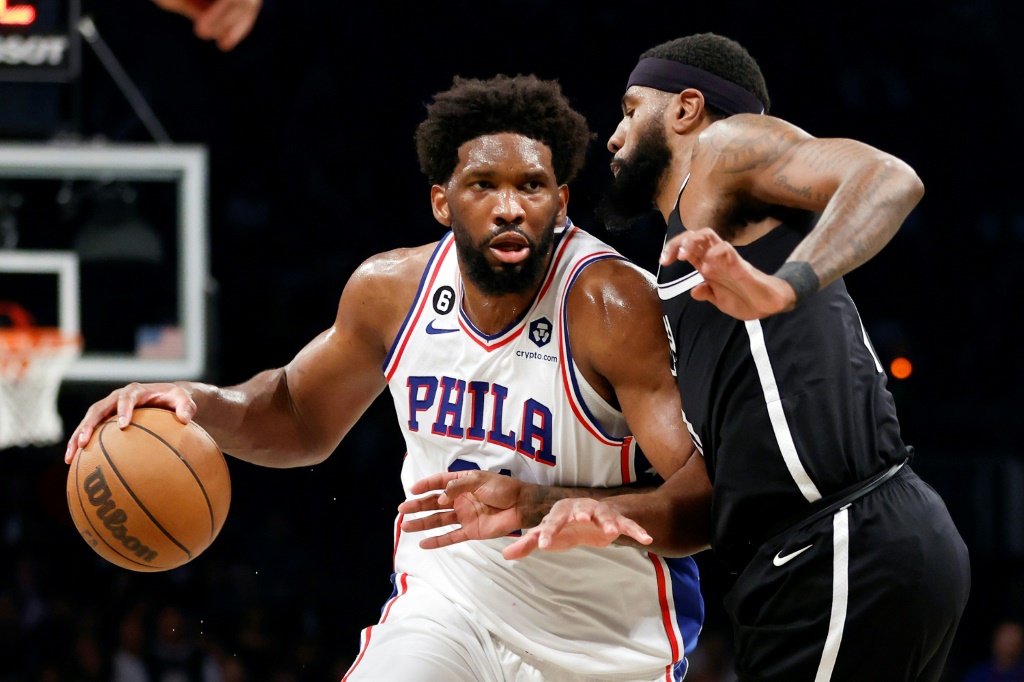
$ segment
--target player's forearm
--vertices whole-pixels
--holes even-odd
[[[240,385],[225,388],[199,383],[179,382],[197,404],[195,419],[214,439],[226,454],[260,466],[283,468],[315,464],[323,461],[334,450],[327,444],[314,442],[304,426],[288,392],[287,376],[283,368],[264,371]]]
[[[653,539],[653,543],[642,547],[661,556],[687,556],[708,548],[710,540],[712,487],[708,477],[703,457],[695,453],[666,481],[656,488],[615,487],[611,488],[578,488],[524,484],[518,498],[517,507],[521,517],[523,528],[531,528],[539,524],[555,503],[564,498],[586,497],[605,501],[622,515],[638,523]],[[621,535],[615,543],[641,547],[639,543]]]
[[[808,263],[823,287],[868,261],[888,243],[923,196],[924,190],[922,182],[910,167],[894,157],[885,155],[865,162],[841,182],[814,229],[794,250],[787,261]]]
[[[634,487],[595,488],[548,486],[523,483],[516,506],[521,516],[523,528],[531,528],[538,525],[556,502],[563,499],[581,497],[601,500],[611,497],[646,491],[655,488],[641,489]]]
[[[624,516],[633,520],[646,530],[653,540],[650,545],[641,545],[625,535],[619,537],[615,543],[643,548],[655,554],[668,557],[688,556],[709,548],[710,508],[701,501],[691,500],[685,504],[680,504],[664,494],[653,491],[642,494],[633,494],[617,496],[607,502]]]
[[[666,556],[687,556],[708,548],[710,540],[712,490],[702,456],[695,454],[674,474],[658,488],[642,494],[632,494],[617,496],[607,501],[616,511],[639,524],[653,539],[653,544],[642,546],[655,554]],[[629,538],[621,535],[616,543],[641,546]]]
[[[619,537],[614,543],[642,548],[657,554],[669,557],[690,555],[708,548],[710,521],[710,488],[695,491],[692,485],[678,482],[674,486],[642,489],[630,487],[600,488],[572,488],[551,486],[525,485],[518,504],[523,528],[531,528],[539,524],[555,503],[562,499],[584,497],[606,501],[618,512],[642,526],[654,540],[651,545],[641,545],[625,535]]]

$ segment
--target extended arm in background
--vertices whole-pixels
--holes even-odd
[[[179,14],[193,21],[194,32],[199,37],[206,40],[214,40],[221,51],[231,51],[251,32],[261,8],[262,0],[153,0],[155,4],[166,10]]]
[[[887,244],[923,196],[924,186],[912,168],[898,158],[853,139],[817,139],[795,126],[774,117],[742,114],[717,122],[702,133],[692,159],[691,190],[737,204],[792,207],[821,213],[820,219],[774,277],[755,270],[739,257],[734,248],[709,229],[693,229],[675,237],[665,245],[661,260],[663,266],[684,258],[703,274],[705,283],[691,290],[695,299],[709,301],[738,319],[755,319],[792,309],[800,301],[869,260]]]

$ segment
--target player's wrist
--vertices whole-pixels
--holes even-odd
[[[793,290],[795,297],[791,306],[787,306],[787,310],[796,308],[820,290],[820,280],[809,263],[802,261],[788,261],[781,266],[773,275],[786,282]]]
[[[543,485],[520,482],[520,489],[516,506],[523,528],[531,528],[538,525],[551,510],[556,503],[564,499],[580,496],[577,489],[558,486]]]

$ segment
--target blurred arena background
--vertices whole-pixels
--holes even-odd
[[[620,116],[618,103],[627,76],[642,49],[683,34],[713,30],[741,41],[762,65],[776,113],[818,136],[854,137],[909,161],[926,184],[926,196],[887,250],[846,279],[883,361],[910,360],[910,376],[890,379],[907,442],[917,448],[914,467],[944,498],[972,552],[973,592],[947,669],[948,680],[962,680],[970,666],[989,657],[996,624],[1024,619],[1024,354],[1019,349],[1024,310],[1024,207],[1016,168],[1024,149],[1017,118],[1024,105],[1019,26],[1012,3],[997,0],[873,3],[688,3],[537,0],[398,4],[266,0],[252,34],[229,53],[195,37],[188,21],[145,0],[82,0],[82,8],[158,120],[172,148],[199,150],[209,273],[198,274],[203,338],[200,378],[227,385],[284,362],[332,321],[344,281],[362,260],[377,251],[434,241],[442,232],[428,211],[428,186],[417,168],[412,136],[431,94],[450,85],[452,77],[526,72],[557,79],[597,133],[585,173],[571,187],[570,216],[649,268],[661,243],[658,224],[626,240],[605,235],[591,211],[609,176],[604,143]],[[325,464],[310,469],[268,470],[229,459],[235,495],[224,530],[211,549],[183,568],[163,574],[134,574],[104,563],[78,538],[65,507],[63,445],[0,449],[0,680],[112,680],[112,660],[136,649],[191,666],[183,679],[296,681],[338,679],[357,652],[359,629],[376,621],[387,595],[402,444],[386,394]],[[81,323],[87,356],[181,357],[184,244],[178,243],[180,196],[166,178],[21,178],[2,173],[9,144],[155,145],[154,135],[90,45],[82,44],[79,74],[65,82],[0,81],[0,254],[31,248],[76,250],[82,273]],[[707,552],[699,557],[709,616],[688,680],[728,681],[729,633],[719,602],[731,579]],[[63,383],[58,405],[67,433],[90,403],[126,381],[118,377],[88,376]],[[110,253],[110,235],[133,244],[132,253]],[[55,295],[32,286],[45,305],[55,306]]]

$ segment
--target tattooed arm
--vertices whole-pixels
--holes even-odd
[[[880,251],[895,234],[907,216],[923,196],[924,188],[916,173],[903,161],[861,142],[849,139],[817,139],[779,119],[750,116],[738,124],[764,130],[790,143],[781,145],[774,157],[765,157],[763,166],[749,173],[746,178],[751,196],[766,202],[799,207],[821,212],[821,217],[816,226],[794,251],[788,261],[809,263],[823,287],[864,263]]]
[[[705,229],[685,233],[668,244],[661,263],[666,264],[678,259],[688,259],[702,272],[720,262],[720,270],[732,268],[733,281],[722,282],[718,294],[748,293],[746,304],[727,309],[731,301],[717,299],[714,280],[694,293],[744,320],[791,309],[807,296],[866,262],[883,248],[924,194],[923,184],[910,166],[893,156],[853,139],[819,139],[780,119],[767,116],[737,115],[714,124],[703,131],[692,160],[691,182],[709,189],[716,201],[747,202],[804,209],[822,213],[818,222],[774,277],[764,280],[755,273],[736,268],[736,255]],[[757,290],[749,289],[747,280],[756,280]]]

